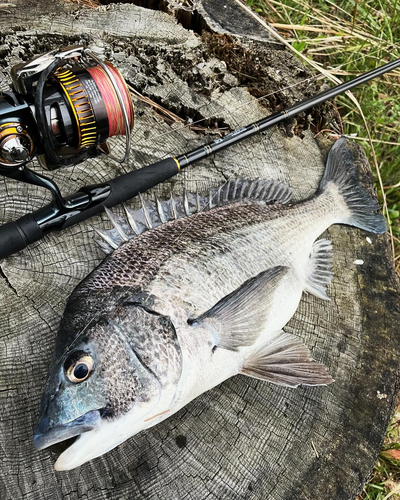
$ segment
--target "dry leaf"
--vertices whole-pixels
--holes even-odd
[[[389,449],[391,450],[382,451],[380,454],[382,457],[393,460],[400,460],[400,449]]]

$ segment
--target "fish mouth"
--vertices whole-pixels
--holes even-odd
[[[33,442],[34,446],[37,450],[41,450],[53,445],[70,439],[92,430],[98,427],[100,423],[101,417],[99,410],[92,410],[72,421],[63,424],[59,424],[53,427],[49,427],[48,423],[48,419],[44,418],[39,421],[35,429]]]

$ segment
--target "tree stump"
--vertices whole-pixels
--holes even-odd
[[[110,227],[104,214],[44,240],[0,263],[0,464],[0,499],[194,499],[349,500],[359,493],[370,474],[396,400],[400,317],[398,287],[386,237],[373,235],[345,226],[333,226],[324,234],[333,241],[335,277],[329,289],[330,303],[305,294],[286,330],[302,338],[318,361],[323,362],[337,382],[327,387],[282,388],[238,375],[203,395],[164,422],[135,436],[109,453],[70,472],[54,472],[55,452],[33,450],[32,436],[57,327],[71,291],[104,257],[93,240],[93,227]],[[57,0],[12,0],[12,4],[0,7],[0,87],[7,90],[11,65],[59,46],[86,43],[100,51],[119,68],[129,83],[144,95],[182,119],[206,120],[188,128],[138,100],[135,104],[136,121],[129,165],[119,166],[103,157],[51,173],[65,195],[170,155],[186,152],[218,136],[218,129],[234,130],[319,91],[315,81],[304,80],[311,75],[306,68],[251,20],[231,1],[203,0],[194,12],[174,8],[176,2],[135,2],[152,7],[162,5],[164,12],[129,4],[115,4],[89,9]],[[198,164],[153,190],[161,197],[187,188],[203,190],[236,176],[282,179],[293,187],[297,201],[312,195],[318,186],[330,143],[316,141],[309,122],[316,124],[333,109],[328,106],[257,136]],[[0,221],[4,223],[43,206],[49,198],[42,189],[0,179]],[[365,186],[372,191],[369,167],[361,147],[351,146]],[[128,204],[137,207],[137,199]]]

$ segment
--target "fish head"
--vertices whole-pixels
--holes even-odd
[[[82,327],[76,332],[65,332],[66,328],[74,327],[75,323],[68,314],[64,315],[57,338],[55,352],[53,356],[41,402],[39,419],[34,432],[34,446],[40,450],[75,437],[75,441],[60,455],[55,465],[56,470],[69,470],[105,453],[149,425],[145,417],[152,416],[168,383],[176,384],[179,378],[181,361],[174,328],[169,318],[148,311],[139,306],[129,304],[115,307],[95,316],[81,334]]]

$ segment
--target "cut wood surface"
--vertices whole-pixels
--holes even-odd
[[[67,300],[75,286],[104,258],[93,240],[93,227],[111,227],[104,214],[48,238],[0,262],[0,499],[8,499],[242,499],[301,500],[352,499],[361,491],[377,457],[397,396],[397,384],[400,313],[398,287],[386,236],[375,236],[347,226],[332,226],[325,235],[333,241],[335,278],[329,288],[330,303],[305,294],[286,330],[302,338],[318,361],[325,364],[336,381],[328,387],[283,388],[238,375],[200,397],[161,424],[134,437],[107,454],[70,472],[54,472],[55,451],[34,451],[32,437],[57,328]],[[218,128],[233,130],[318,91],[319,87],[300,62],[266,35],[230,1],[204,0],[195,13],[152,10],[130,4],[112,4],[90,9],[56,0],[14,0],[0,10],[0,88],[8,89],[10,66],[59,46],[86,43],[113,62],[136,90],[182,119],[208,119],[196,125],[209,127],[206,134],[194,127],[183,128],[184,121],[172,121],[139,100],[135,102],[135,125],[129,164],[121,166],[102,158],[50,173],[65,194],[77,191],[81,186],[102,182],[121,173],[194,148],[218,136]],[[202,191],[234,177],[280,179],[291,185],[298,201],[315,193],[331,141],[317,141],[308,126],[310,117],[303,116],[201,162],[153,191],[162,197],[185,189]],[[49,196],[41,189],[0,178],[0,222],[11,221],[46,204]],[[370,170],[361,147],[351,145],[365,187],[372,192]],[[327,105],[321,113],[313,112],[313,123],[317,126],[322,115],[336,114]],[[202,36],[187,28],[206,29]],[[265,99],[256,98],[276,92]],[[137,199],[128,204],[137,207]]]

